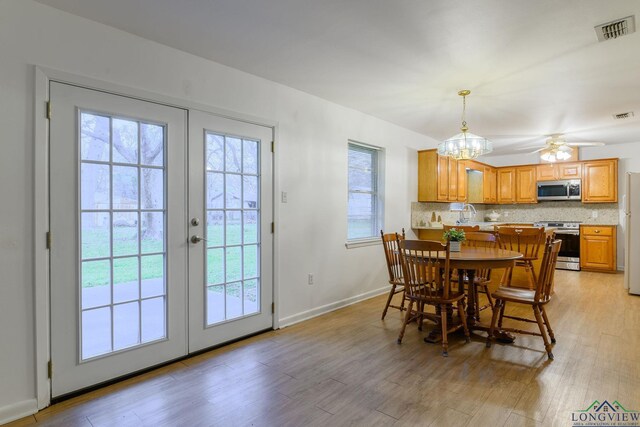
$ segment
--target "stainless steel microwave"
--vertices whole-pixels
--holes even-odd
[[[581,200],[581,180],[575,180],[542,181],[537,183],[537,197],[539,201],[550,200],[554,200],[558,201],[565,200]]]

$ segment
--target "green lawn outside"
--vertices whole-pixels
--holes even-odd
[[[226,248],[226,276],[224,269],[224,248],[217,248],[207,249],[208,278],[208,284],[212,285],[242,280],[242,264],[241,249],[238,247]],[[144,256],[144,253],[163,252],[163,242],[160,238],[156,240],[142,240],[142,280],[157,278],[163,278],[164,264],[162,255]],[[82,255],[84,259],[109,256],[109,231],[105,229],[85,229],[82,233]],[[86,261],[82,263],[82,277],[83,287],[105,286],[110,282],[110,264],[108,260],[101,261]],[[121,255],[138,255],[137,227],[113,227],[114,254]],[[138,256],[114,259],[114,284],[129,282],[138,280]],[[258,276],[257,246],[250,245],[245,247],[244,260],[244,277],[251,278]],[[207,235],[209,239],[208,246],[222,245],[224,229],[221,224],[209,226]],[[241,231],[241,224],[229,226],[227,230],[227,242],[240,242]],[[245,241],[255,241],[257,234],[257,224],[247,224],[244,229]]]

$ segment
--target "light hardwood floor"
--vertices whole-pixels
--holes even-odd
[[[52,406],[33,416],[16,421],[11,426],[45,425],[50,426],[210,426],[338,426],[342,425],[519,426],[569,426],[572,410],[584,409],[595,400],[617,400],[627,408],[640,410],[640,297],[629,296],[622,288],[622,275],[558,271],[556,275],[556,295],[547,308],[558,341],[554,349],[555,361],[548,361],[540,337],[519,336],[513,345],[494,344],[491,349],[485,349],[485,334],[476,334],[471,343],[465,344],[461,333],[450,337],[449,358],[442,358],[440,345],[425,344],[422,339],[431,325],[421,334],[414,324],[408,326],[403,344],[395,344],[402,317],[397,310],[391,310],[384,321],[379,320],[386,296],[378,297],[281,330],[267,333],[168,366]],[[489,311],[482,312],[483,321],[489,321]]]

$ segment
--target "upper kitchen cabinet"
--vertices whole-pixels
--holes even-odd
[[[439,156],[435,154],[437,161],[437,167],[435,176],[435,180],[437,183],[437,194],[436,201],[449,201],[449,176],[450,178],[449,169],[449,161],[448,157]]]
[[[513,167],[497,168],[497,202],[501,204],[512,204],[516,202],[516,168]]]
[[[418,152],[418,201],[423,202],[446,202],[465,201],[467,184],[466,177],[466,163],[463,161],[457,161],[446,156],[439,156],[436,150],[424,150]]]
[[[536,167],[534,166],[515,167],[515,176],[516,190],[515,195],[516,199],[516,203],[537,203]]]
[[[582,203],[609,203],[618,201],[618,159],[605,159],[601,160],[586,161],[582,162]]]
[[[467,178],[467,161],[457,161],[457,201],[467,201],[467,189],[468,185]]]
[[[578,162],[568,162],[566,163],[554,163],[538,165],[536,168],[537,181],[548,181],[570,179],[581,179],[582,175],[582,164]]]
[[[502,204],[527,203],[537,203],[536,170],[536,166],[522,166],[520,167],[503,167],[497,169],[497,203]]]
[[[484,203],[498,203],[497,190],[497,172],[496,168],[490,166],[484,165],[483,168],[483,199]]]

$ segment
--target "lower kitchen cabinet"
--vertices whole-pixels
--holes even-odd
[[[614,272],[617,270],[616,259],[616,252],[617,248],[616,237],[616,226],[603,226],[581,225],[580,228],[580,261],[581,269],[585,270]]]

